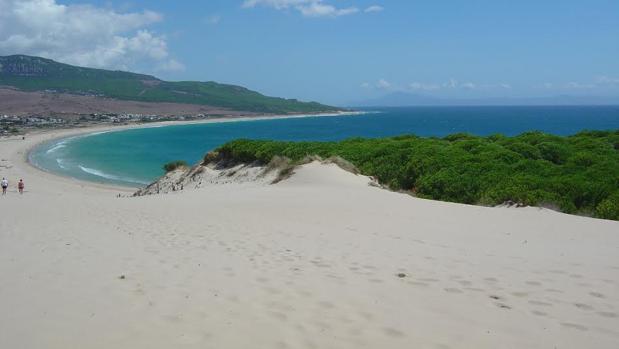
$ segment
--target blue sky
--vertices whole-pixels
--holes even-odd
[[[23,37],[35,36],[38,30],[56,30],[45,27],[46,21],[74,22],[76,17],[111,23],[110,28],[100,23],[101,37],[84,29],[84,44],[76,45],[82,38],[76,34],[57,34],[47,39],[46,45],[33,43],[28,47],[14,42],[19,29],[3,33],[0,14],[0,53],[41,53],[69,62],[92,66],[137,70],[173,80],[212,80],[242,85],[266,94],[339,104],[375,97],[397,91],[451,98],[504,97],[537,97],[563,94],[585,96],[619,96],[619,0],[512,1],[494,0],[447,1],[441,0],[357,0],[213,0],[191,1],[151,0],[147,1],[21,0],[21,4],[28,2],[39,3],[27,11],[40,11],[29,16],[41,19],[41,28],[32,28],[32,24],[18,22],[17,17],[25,11],[15,0],[0,0],[0,6],[12,6],[12,13],[3,18],[17,28],[23,24]],[[70,37],[73,44],[49,44],[50,40],[62,40],[63,35]],[[49,8],[50,18],[41,12],[42,2]],[[82,28],[85,23],[76,23],[75,28]]]

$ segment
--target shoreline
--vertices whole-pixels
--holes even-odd
[[[34,150],[46,143],[55,142],[74,137],[86,137],[100,133],[117,132],[136,129],[153,128],[202,124],[240,122],[246,122],[266,120],[273,120],[303,118],[338,116],[353,116],[366,114],[368,112],[360,111],[350,111],[346,112],[310,114],[273,115],[255,116],[233,117],[224,117],[200,120],[180,121],[166,121],[151,123],[114,126],[112,125],[101,125],[61,129],[43,130],[26,134],[27,140],[31,137],[41,137],[50,136],[46,139],[39,139],[35,143],[28,145],[24,155],[23,161],[34,169],[45,175],[50,175],[58,178],[67,179],[80,183],[93,185],[97,187],[118,191],[129,192],[133,192],[142,187],[138,186],[133,187],[128,185],[124,186],[110,183],[92,181],[73,177],[53,172],[38,166],[31,161],[31,155]],[[21,138],[22,136],[6,137],[6,139]]]

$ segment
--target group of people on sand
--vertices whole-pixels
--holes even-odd
[[[0,183],[0,184],[2,188],[2,195],[6,195],[7,190],[9,185],[9,181],[5,178],[3,177],[1,182]],[[23,179],[20,179],[17,185],[18,191],[21,194],[23,194],[25,187],[25,185]]]

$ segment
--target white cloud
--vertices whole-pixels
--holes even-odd
[[[245,0],[243,4],[243,8],[253,8],[257,6],[264,6],[274,8],[278,10],[284,10],[293,9],[299,12],[306,17],[336,17],[358,13],[360,9],[353,7],[339,8],[333,5],[326,3],[322,0]]]
[[[578,89],[583,90],[590,89],[588,90],[597,89],[614,89],[619,87],[619,78],[612,77],[608,76],[599,76],[588,82],[571,81],[567,82],[557,82],[553,83],[547,82],[540,86],[546,89],[565,90],[574,90]]]
[[[385,9],[381,6],[377,5],[373,5],[368,7],[363,11],[366,13],[371,13],[380,12],[384,10]]]
[[[211,25],[215,25],[219,24],[221,20],[221,16],[219,15],[209,15],[211,16],[207,16],[204,20],[204,22]]]
[[[6,55],[19,53],[42,56],[77,65],[105,68],[124,69],[144,64],[162,69],[180,69],[182,65],[170,57],[165,37],[145,28],[162,20],[162,15],[151,11],[120,13],[110,9],[86,5],[62,5],[53,0],[0,0],[0,54]]]
[[[410,89],[417,90],[423,90],[428,91],[437,90],[441,88],[441,86],[437,84],[427,83],[414,82],[409,85]]]
[[[382,79],[378,80],[374,85],[367,82],[362,83],[360,87],[368,89],[371,88],[396,91],[410,91],[437,92],[441,91],[445,92],[449,90],[487,90],[510,89],[513,87],[508,83],[488,84],[480,84],[472,82],[460,82],[457,80],[452,78],[447,81],[442,83],[428,82],[420,82],[418,81],[403,85],[396,82],[395,83]]]
[[[442,84],[442,87],[450,89],[460,89],[458,88],[467,89],[474,89],[478,86],[477,85],[471,82],[467,82],[461,83],[457,80],[452,78],[450,80]]]
[[[457,88],[459,84],[458,81],[452,78],[449,81],[443,84],[443,87],[450,88]]]
[[[607,85],[619,85],[619,78],[612,77],[606,76],[599,76],[596,80],[596,81],[598,84]]]
[[[155,70],[162,71],[183,71],[185,70],[185,66],[181,63],[174,59],[170,59],[166,61],[165,61],[157,66]]]
[[[474,83],[470,82],[464,82],[466,83],[462,83],[460,86],[465,89],[475,89],[476,87],[476,85]]]
[[[331,5],[325,4],[321,2],[315,1],[304,6],[300,6],[298,9],[304,16],[311,17],[326,17],[324,16],[334,17],[346,15],[355,13],[359,11],[357,8],[352,7],[339,9]]]
[[[571,89],[591,89],[597,87],[593,84],[587,84],[576,82],[569,82],[563,86],[566,88]]]
[[[376,86],[377,88],[382,89],[390,89],[392,86],[392,84],[386,80],[385,79],[381,79],[377,82]]]

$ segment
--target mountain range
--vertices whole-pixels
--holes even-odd
[[[12,55],[10,56],[0,56],[0,87],[4,86],[22,92],[51,93],[75,95],[101,98],[108,100],[129,101],[170,104],[208,106],[233,111],[273,114],[280,113],[313,113],[335,111],[340,109],[315,102],[302,102],[295,99],[288,99],[266,96],[244,87],[214,82],[183,81],[177,82],[164,81],[153,76],[128,72],[80,67],[61,63],[45,58],[22,55]],[[0,99],[0,112],[2,112],[2,103]]]

